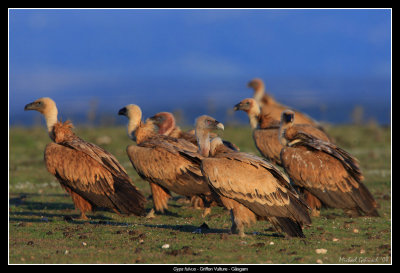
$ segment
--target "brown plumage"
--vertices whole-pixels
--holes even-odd
[[[270,95],[265,92],[265,86],[263,81],[259,78],[255,78],[248,83],[248,87],[253,89],[254,93],[253,97],[261,107],[261,114],[270,116],[274,120],[280,120],[281,114],[283,110],[290,109],[290,107],[283,105],[279,103]],[[292,109],[296,114],[296,119],[295,124],[310,124],[321,129],[322,129],[321,125],[313,119],[307,115],[296,110]]]
[[[224,206],[231,211],[232,221],[232,232],[244,235],[244,226],[253,223],[257,218],[270,220],[278,230],[285,232],[288,236],[303,237],[302,225],[311,223],[307,206],[291,186],[286,176],[271,164],[256,156],[249,154],[235,151],[224,146],[220,138],[214,138],[211,142],[209,132],[213,129],[223,128],[222,124],[208,116],[200,116],[196,122],[196,134],[199,145],[199,153],[186,152],[187,157],[201,162],[201,169],[211,188],[219,195]]]
[[[175,117],[172,113],[168,112],[160,112],[149,118],[149,120],[152,120],[158,129],[158,133],[164,135],[169,136],[175,138],[181,138],[186,140],[192,143],[197,146],[197,140],[194,131],[182,131],[180,127],[176,125]],[[193,196],[187,196],[190,200],[191,206],[194,208],[206,208],[202,198],[196,195]],[[203,215],[204,216],[210,212],[208,208]],[[214,201],[211,206],[217,205]]]
[[[234,106],[235,111],[241,110],[247,113],[253,133],[253,139],[258,150],[265,158],[274,163],[281,166],[280,153],[283,147],[279,140],[279,132],[280,120],[275,120],[270,114],[261,114],[260,108],[256,100],[252,98],[246,98]],[[311,135],[322,140],[329,141],[329,138],[326,133],[315,127],[309,124],[296,124],[292,126],[297,129],[306,132]]]
[[[153,201],[154,207],[157,212],[164,212],[168,207],[167,203],[171,191],[183,196],[201,196],[206,204],[212,199],[210,190],[202,174],[198,164],[195,164],[180,155],[178,150],[183,149],[193,151],[197,151],[197,146],[183,139],[179,139],[157,134],[154,127],[154,119],[148,119],[145,123],[141,122],[141,112],[139,107],[135,105],[128,105],[120,110],[118,114],[127,116],[129,120],[128,127],[128,133],[131,138],[136,141],[137,145],[129,145],[127,148],[127,154],[134,168],[141,177],[150,183],[153,197]]]
[[[86,213],[97,207],[108,208],[113,210],[119,214],[127,214],[144,215],[145,198],[129,177],[124,169],[119,163],[115,157],[100,147],[85,141],[76,136],[72,130],[72,124],[68,121],[64,123],[57,121],[57,109],[54,101],[49,98],[42,98],[25,106],[25,110],[36,110],[43,114],[45,118],[50,138],[54,141],[46,146],[44,157],[47,169],[52,174],[57,178],[61,185],[72,197],[75,207],[81,210],[81,219],[87,219]]]
[[[284,147],[281,152],[281,158],[283,166],[294,184],[310,193],[318,198],[322,204],[328,207],[339,208],[350,211],[361,213],[371,216],[379,216],[377,209],[377,205],[373,197],[367,188],[362,182],[364,178],[359,167],[358,161],[347,152],[334,144],[317,138],[293,126],[294,112],[287,110],[282,113],[280,132],[280,139]]]
[[[192,143],[197,146],[197,141],[196,136],[194,130],[190,130],[186,132],[182,131],[176,124],[175,119],[172,113],[168,112],[160,112],[150,118],[159,129],[159,134],[170,136],[176,138],[182,138]],[[239,151],[240,149],[238,146],[228,141],[223,140],[224,145],[232,149]],[[210,132],[211,138],[219,136],[217,134]]]

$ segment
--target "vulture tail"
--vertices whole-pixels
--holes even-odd
[[[305,236],[303,233],[301,226],[298,222],[296,222],[289,218],[285,217],[270,217],[269,220],[277,229],[285,233],[290,237],[296,237],[305,238]]]
[[[366,215],[371,216],[378,217],[380,216],[376,208],[377,208],[377,204],[372,195],[367,188],[363,183],[359,184],[358,192],[354,194],[353,195],[353,199],[355,200],[359,207]]]
[[[120,213],[129,215],[133,214],[139,216],[145,216],[145,207],[146,199],[144,195],[140,192],[138,188],[134,186],[127,181],[119,181],[114,184],[115,192],[108,195],[108,196],[115,206]]]

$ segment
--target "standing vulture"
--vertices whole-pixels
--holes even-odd
[[[362,182],[364,178],[359,168],[358,161],[347,152],[330,142],[324,141],[315,137],[307,132],[293,126],[295,113],[291,110],[287,110],[282,113],[280,132],[280,140],[284,147],[281,152],[281,159],[283,167],[290,177],[293,183],[297,186],[305,189],[320,200],[322,204],[328,207],[343,209],[346,213],[354,215],[359,215],[363,213],[369,216],[379,216],[377,209],[377,204],[368,189]]]
[[[50,137],[53,142],[48,144],[45,149],[44,157],[47,169],[52,174],[57,178],[61,185],[71,196],[75,206],[81,211],[81,219],[87,219],[86,212],[90,211],[97,207],[108,208],[113,210],[119,214],[125,214],[144,215],[145,198],[129,177],[127,173],[114,156],[103,149],[76,136],[72,130],[72,125],[70,121],[63,123],[57,120],[58,111],[55,102],[49,98],[41,98],[26,105],[24,110],[35,110],[40,112],[45,118],[48,131]]]
[[[194,161],[201,161],[201,169],[210,186],[219,196],[225,207],[230,210],[232,221],[232,232],[244,236],[244,226],[255,222],[257,218],[270,220],[276,228],[292,237],[305,237],[302,231],[302,225],[311,223],[308,207],[291,186],[286,176],[271,164],[256,156],[249,154],[232,150],[224,145],[219,137],[210,141],[210,131],[214,129],[224,129],[223,125],[211,117],[205,115],[196,119],[196,135],[198,142],[200,155],[188,152],[187,156],[192,157]]]
[[[262,115],[268,114],[273,120],[280,120],[281,114],[283,110],[291,108],[277,102],[274,98],[265,92],[265,86],[263,81],[259,78],[255,78],[248,83],[248,87],[253,89],[254,93],[253,97],[261,107],[261,111]],[[310,124],[317,127],[322,128],[320,124],[307,115],[298,111],[293,110],[296,114],[296,119],[295,124]]]
[[[142,113],[139,106],[130,104],[119,110],[119,115],[124,115],[128,117],[128,134],[132,140],[136,141],[137,145],[129,145],[127,148],[127,154],[133,166],[139,175],[150,184],[152,193],[154,207],[157,212],[163,213],[168,207],[167,201],[171,196],[171,191],[183,196],[201,196],[207,208],[213,199],[207,183],[201,172],[199,165],[194,163],[183,157],[179,153],[180,148],[194,152],[197,150],[197,146],[185,140],[157,134],[154,127],[154,119],[148,119],[145,124],[141,121]],[[153,210],[149,214],[150,218],[154,212]]]

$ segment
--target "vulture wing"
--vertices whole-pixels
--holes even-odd
[[[181,195],[190,196],[209,192],[208,186],[201,172],[199,165],[194,163],[183,157],[179,153],[180,150],[186,150],[193,151],[198,148],[192,144],[182,139],[176,139],[160,135],[158,135],[139,145],[131,145],[127,147],[127,152],[133,166],[141,177],[150,182],[155,183],[169,190]]]
[[[307,224],[311,223],[307,205],[299,198],[297,193],[289,183],[287,178],[277,168],[265,161],[255,156],[245,153],[236,152],[229,154],[223,154],[223,157],[205,158],[202,162],[202,168],[204,175],[208,178],[210,185],[214,188],[216,192],[224,196],[235,200],[241,203],[250,209],[259,216],[270,217],[287,217],[301,224]]]
[[[279,133],[279,128],[270,128],[266,129],[257,129],[253,131],[253,138],[256,146],[259,152],[266,158],[272,162],[277,163],[275,164],[281,165],[280,157],[280,153],[283,146],[280,142],[278,137]]]
[[[289,147],[285,147],[282,151],[281,156],[283,166],[292,179],[294,183],[305,188],[322,201],[326,206],[346,209],[359,208],[366,214],[377,216],[378,212],[376,210],[377,205],[372,195],[361,181],[364,179],[359,168],[357,160],[348,153],[334,144],[314,138],[308,134],[300,131],[294,138],[290,140]]]

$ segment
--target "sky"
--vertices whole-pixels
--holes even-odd
[[[284,104],[307,113],[318,120],[334,123],[349,123],[354,107],[362,106],[365,120],[373,119],[383,124],[390,124],[391,112],[391,68],[392,22],[390,9],[282,9],[99,9],[9,9],[9,124],[30,124],[38,119],[36,115],[23,111],[24,105],[40,97],[51,97],[56,101],[62,120],[71,119],[75,123],[84,122],[89,111],[95,109],[96,117],[119,123],[127,122],[116,115],[118,110],[127,104],[137,104],[142,108],[145,118],[161,111],[181,111],[190,125],[198,115],[209,114],[222,121],[234,118],[246,121],[244,113],[231,113],[232,106],[245,98],[252,96],[252,91],[246,87],[248,81],[256,77],[264,79],[267,91]]]

